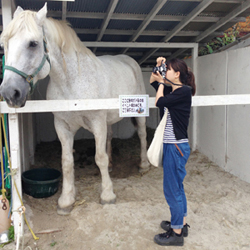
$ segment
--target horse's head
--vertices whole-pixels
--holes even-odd
[[[50,68],[50,62],[48,57],[46,41],[44,34],[43,25],[45,21],[47,12],[47,4],[38,12],[24,11],[20,6],[15,11],[13,19],[2,33],[1,40],[3,42],[5,53],[5,66],[4,77],[0,89],[0,93],[4,98],[10,107],[23,107],[29,94],[33,90],[33,86],[39,79],[43,79],[49,74]]]

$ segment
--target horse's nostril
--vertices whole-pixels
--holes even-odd
[[[19,90],[15,90],[14,93],[14,99],[19,99],[21,95]]]

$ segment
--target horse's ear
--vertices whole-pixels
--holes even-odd
[[[47,2],[46,2],[43,8],[38,11],[36,15],[37,17],[37,21],[39,25],[42,25],[45,19],[46,19],[47,11]]]
[[[17,17],[22,11],[23,13],[23,9],[19,6],[18,6],[13,15],[13,18]]]

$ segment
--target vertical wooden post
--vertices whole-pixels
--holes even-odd
[[[197,107],[192,107],[193,110],[192,111],[193,124],[192,129],[192,149],[193,151],[196,150],[197,146]],[[198,49],[198,43],[197,43],[192,50],[192,62],[193,72],[196,79],[197,81],[197,67]]]
[[[22,199],[21,173],[21,164],[20,145],[19,124],[19,118],[17,113],[12,113],[14,114],[9,114],[9,131],[10,149],[10,153],[12,166],[12,170],[16,173],[12,176],[12,198],[13,202],[12,206],[14,227],[15,233],[15,239],[17,239],[17,236],[20,219],[19,213],[16,212],[21,205],[21,204],[17,191],[18,189],[18,191]],[[22,222],[21,235],[18,236],[20,237],[24,236],[23,235],[23,220]],[[14,182],[16,183],[16,187],[14,186]],[[17,190],[16,189],[17,186]]]

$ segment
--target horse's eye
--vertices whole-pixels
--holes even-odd
[[[30,47],[36,47],[38,44],[38,42],[36,41],[30,41],[29,46]]]

